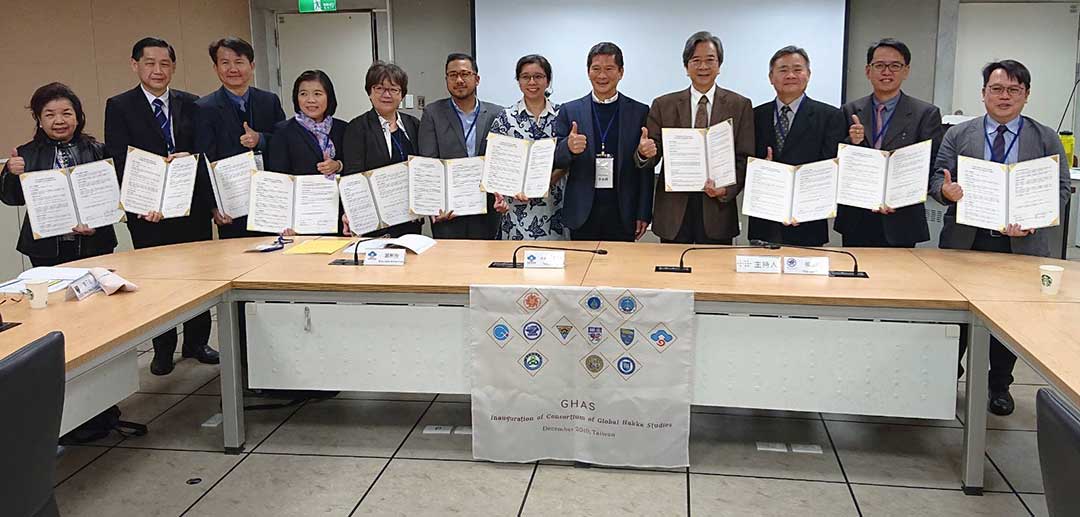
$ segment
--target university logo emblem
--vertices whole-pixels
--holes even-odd
[[[634,329],[630,328],[619,328],[620,338],[623,344],[628,347],[632,345],[635,339],[636,334]]]
[[[587,332],[588,338],[591,343],[596,344],[602,341],[604,336],[603,335],[604,331],[602,326],[587,326]]]
[[[525,338],[531,341],[535,341],[541,337],[543,332],[543,327],[538,323],[534,321],[531,321],[524,324],[522,328],[522,333]]]
[[[635,372],[637,367],[636,363],[633,358],[626,356],[618,358],[616,366],[619,371],[622,375],[627,376],[631,375]]]
[[[588,372],[594,375],[598,374],[604,369],[604,360],[599,354],[590,354],[585,359],[584,364]]]
[[[789,267],[794,267],[797,265],[797,261],[794,257],[790,257],[786,259],[786,265]]]
[[[542,304],[540,295],[534,292],[531,292],[526,294],[523,300],[523,305],[527,310],[532,311],[539,309]]]
[[[510,329],[506,324],[499,323],[493,327],[492,335],[496,340],[500,341],[504,341],[510,337]]]
[[[602,302],[599,296],[593,295],[586,300],[586,304],[588,308],[595,311],[600,309],[602,305]]]
[[[672,341],[673,337],[665,329],[657,330],[650,335],[650,338],[656,346],[661,348],[665,346]]]
[[[374,251],[369,251],[367,255],[367,258],[375,258],[377,255],[378,254]]]
[[[625,314],[633,314],[637,307],[637,302],[633,297],[629,296],[623,296],[618,302],[619,310]]]
[[[523,357],[522,364],[524,368],[530,372],[535,372],[541,368],[544,361],[543,356],[536,352],[529,352]]]
[[[573,329],[573,325],[556,325],[557,330],[559,334],[564,341],[568,339],[570,334]]]

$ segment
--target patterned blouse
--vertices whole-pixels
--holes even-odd
[[[563,224],[562,213],[563,199],[566,180],[565,176],[552,186],[545,198],[531,199],[525,202],[519,202],[511,196],[505,196],[510,206],[510,210],[502,215],[497,238],[501,240],[568,240],[568,229]],[[523,99],[498,114],[489,132],[512,137],[530,140],[555,137],[554,122],[560,106],[548,102],[538,120],[528,113]]]

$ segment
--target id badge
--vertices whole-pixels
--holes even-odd
[[[609,189],[614,187],[614,160],[612,156],[608,155],[597,155],[595,159],[595,188]]]

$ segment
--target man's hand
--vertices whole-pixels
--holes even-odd
[[[168,155],[165,159],[166,163],[171,163],[174,159],[186,157],[192,154],[188,152],[180,152],[178,153],[173,153]]]
[[[1012,224],[1008,224],[1005,229],[1002,233],[1010,237],[1025,237],[1031,235],[1035,233],[1035,229],[1031,229],[1027,230],[1021,229],[1019,224],[1014,223]]]
[[[230,224],[233,222],[233,219],[229,216],[223,213],[219,209],[215,208],[212,211],[212,216],[215,223],[219,226]]]
[[[152,223],[157,223],[164,219],[162,212],[152,211],[144,215],[140,215],[139,218]]]
[[[896,210],[890,207],[883,205],[878,208],[871,211],[874,213],[878,213],[884,215],[888,215],[895,214]]]
[[[291,228],[286,228],[279,234],[283,237],[292,237],[297,235],[295,231]]]
[[[260,140],[261,136],[259,133],[250,128],[246,121],[243,124],[244,133],[240,138],[241,145],[250,149],[256,148]]]
[[[343,234],[346,236],[354,236],[350,228],[348,216],[347,214],[342,214],[341,218],[343,225]]]
[[[495,194],[494,208],[498,213],[502,214],[508,212],[510,208],[509,204],[506,200],[505,196],[499,194]]]
[[[704,187],[704,191],[706,195],[712,198],[723,198],[726,194],[726,187],[716,188],[714,180],[710,178],[706,182]]]
[[[432,222],[437,223],[453,220],[455,217],[453,211],[443,212],[445,211],[440,210],[440,215],[433,217]]]
[[[578,133],[578,127],[576,121],[572,123],[570,132],[567,138],[567,144],[569,149],[572,154],[580,154],[585,151],[587,144],[587,136]]]
[[[635,241],[640,240],[645,233],[648,227],[648,222],[641,220],[636,220],[635,237]]]
[[[656,156],[658,151],[655,141],[648,136],[648,129],[645,127],[641,127],[641,135],[637,149],[638,154],[645,160],[648,160]]]
[[[86,236],[90,236],[95,233],[95,229],[90,227],[85,224],[80,224],[72,228],[73,232],[79,235]]]
[[[852,144],[858,145],[863,141],[865,136],[864,131],[864,127],[861,123],[857,115],[853,114],[852,117],[852,124],[849,128],[849,139]]]
[[[954,183],[952,180],[950,171],[947,170],[943,170],[944,176],[944,183],[941,190],[943,196],[949,201],[955,203],[959,201],[964,195],[962,188],[958,183]]]

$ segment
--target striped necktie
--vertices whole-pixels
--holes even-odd
[[[154,109],[154,115],[166,144],[167,154],[172,154],[175,149],[174,143],[171,135],[169,119],[164,110],[164,103],[159,97],[151,101]]]
[[[789,105],[785,105],[780,109],[776,129],[777,155],[781,152],[784,146],[786,138],[790,130],[790,123],[788,115],[792,111]]]

